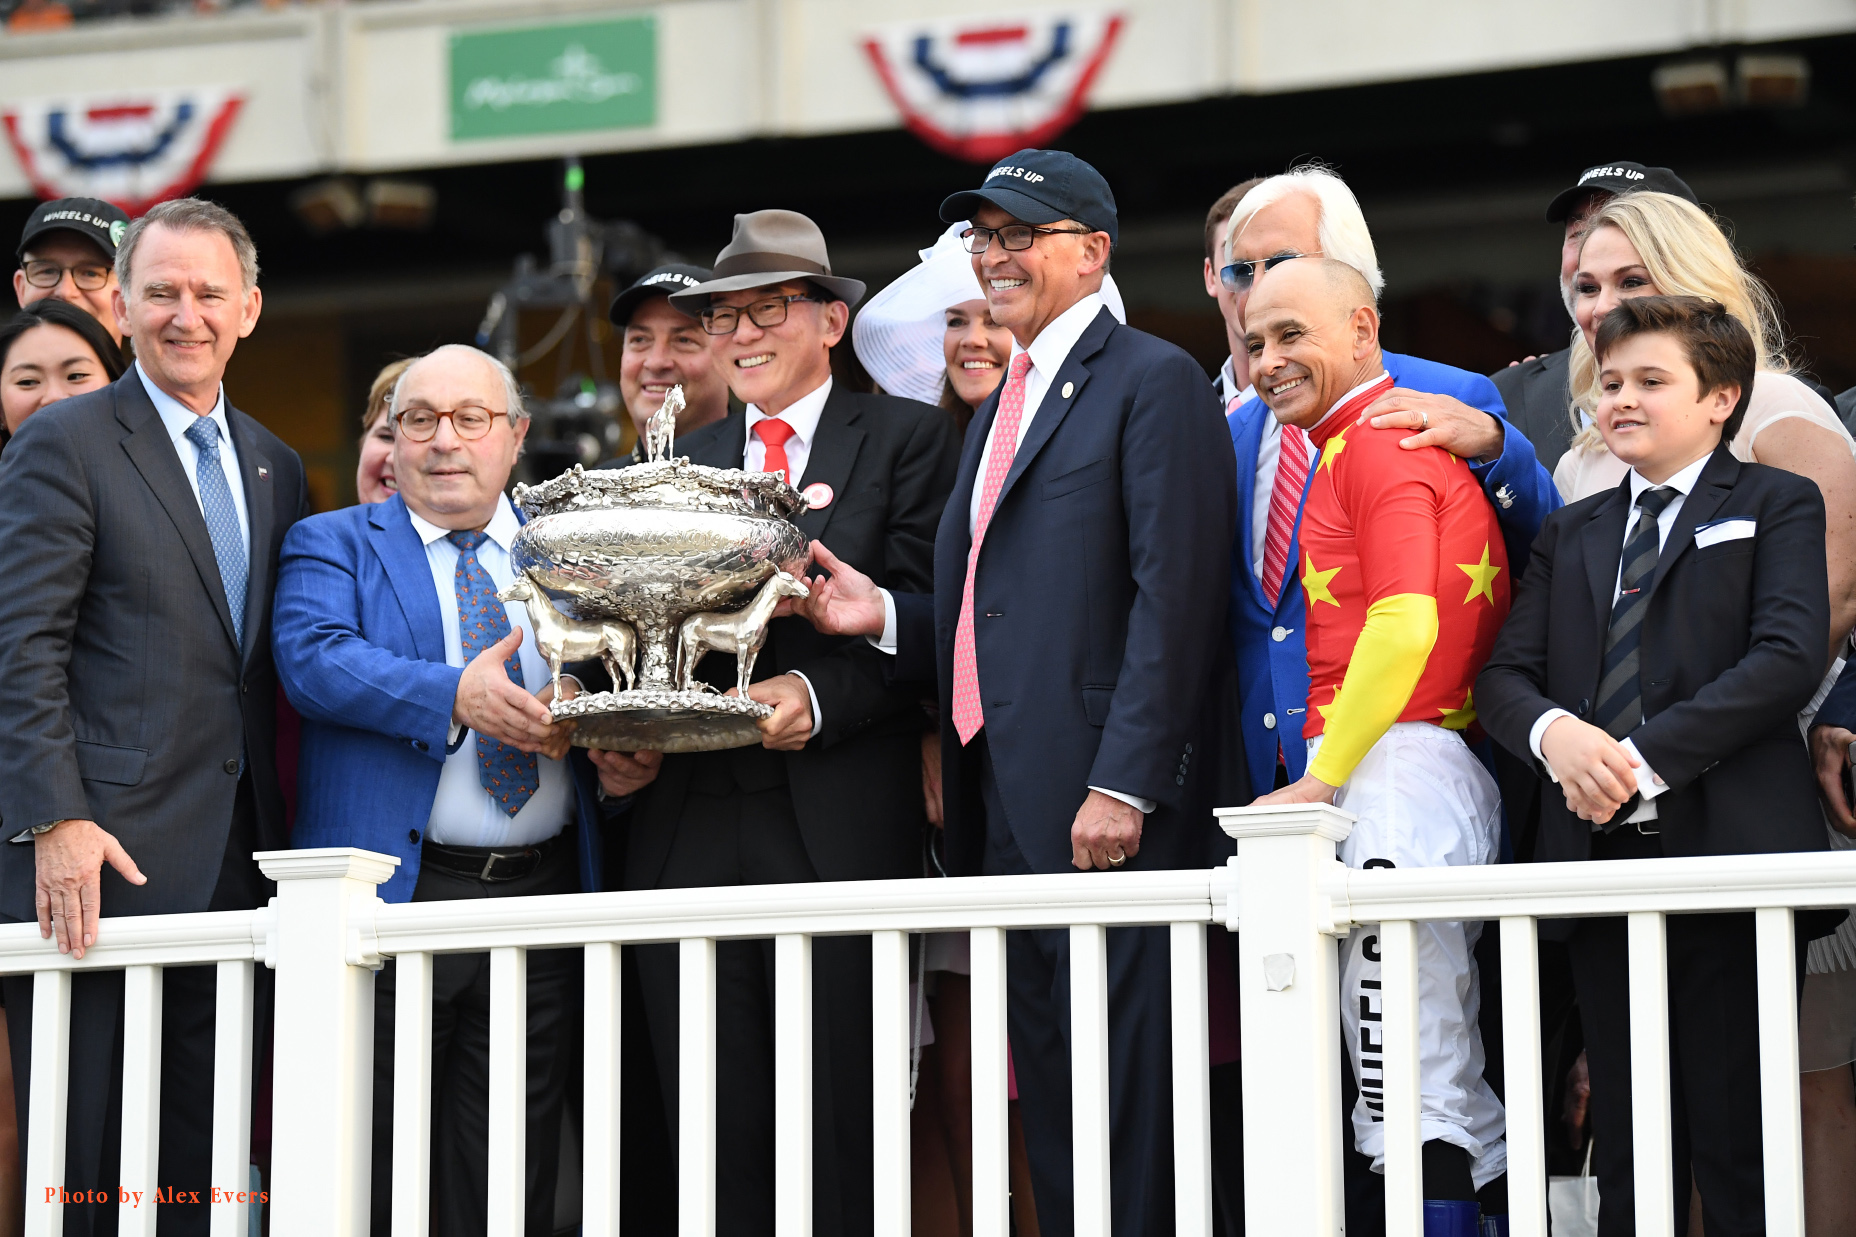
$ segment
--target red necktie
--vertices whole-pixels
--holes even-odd
[[[1028,352],[1014,357],[1001,395],[994,424],[968,562],[954,648],[952,715],[961,743],[965,746],[984,724],[977,674],[974,627],[974,592],[977,561],[987,527],[1015,455],[1024,408],[1026,376],[1032,364]]]
[[[763,472],[783,472],[788,485],[794,482],[784,444],[795,434],[794,427],[776,417],[764,419],[755,424],[753,431],[764,444]]]
[[[1281,427],[1280,452],[1268,514],[1263,561],[1262,585],[1266,597],[1273,607],[1279,599],[1285,575],[1290,545],[1309,470],[1309,445],[1304,431],[1292,424]]]

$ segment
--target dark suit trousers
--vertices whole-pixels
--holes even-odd
[[[813,940],[813,1231],[821,1237],[870,1233],[873,1227],[871,955],[868,937],[820,937]],[[772,941],[719,941],[716,980],[717,1176],[717,1232],[723,1237],[772,1234],[774,1194],[774,955]],[[758,749],[702,754],[656,888],[695,888],[818,881],[797,826],[781,756]],[[672,1140],[679,1128],[679,946],[651,944],[635,950]],[[771,786],[748,790],[733,778],[742,761],[764,764]]]
[[[488,1110],[491,967],[489,953],[437,955],[433,958],[431,1109],[431,1231],[434,1237],[477,1237],[487,1231]],[[553,1231],[562,1113],[569,1065],[562,1050],[569,1010],[579,1002],[580,950],[531,950],[527,957],[527,1094],[525,1234],[529,1237],[550,1237]],[[394,1046],[396,967],[390,959],[375,979],[375,1041],[371,1205],[373,1237],[387,1237],[391,1230]],[[524,878],[488,883],[423,865],[411,900],[418,902],[576,893],[579,889],[576,838],[570,828],[534,872]]]
[[[1109,1075],[1112,1231],[1116,1237],[1134,1237],[1174,1231],[1174,1189],[1171,1116],[1170,967],[1169,930],[1163,926],[1108,930]],[[1066,1237],[1074,1230],[1070,1039],[1070,949],[1067,929],[1007,933],[1008,1031],[1041,1233],[1046,1237]],[[980,747],[981,794],[987,826],[982,875],[1024,875],[1033,872],[1012,838],[982,731],[973,742]]]
[[[65,1181],[70,1191],[108,1190],[111,1202],[65,1205],[64,1237],[103,1237],[117,1233],[121,1127],[124,978],[121,971],[78,973],[72,979]],[[208,1199],[211,1188],[249,1190],[249,1181],[212,1181],[210,1168],[216,1008],[216,971],[211,966],[163,968],[161,1115],[157,1185]],[[267,902],[272,889],[250,857],[255,848],[256,813],[248,775],[240,781],[220,874],[208,910],[249,910]],[[28,1145],[33,977],[8,976],[3,981],[14,1075],[22,1170]],[[206,1235],[209,1219],[207,1206],[180,1203],[160,1205],[156,1229],[162,1237]],[[270,1044],[270,973],[259,966],[254,1014],[254,1074]]]
[[[1691,1168],[1701,1198],[1707,1237],[1748,1237],[1765,1232],[1754,915],[1732,914],[1671,915],[1666,919],[1675,1229],[1687,1231]],[[1600,1237],[1621,1237],[1635,1232],[1627,920],[1616,917],[1581,920],[1567,942],[1590,1068],[1594,1174],[1600,1179]],[[1625,825],[1608,837],[1593,836],[1594,859],[1660,858],[1660,841]],[[1806,943],[1801,932],[1797,941],[1796,974],[1802,984]]]

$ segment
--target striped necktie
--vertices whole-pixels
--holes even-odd
[[[1643,722],[1640,676],[1640,659],[1642,628],[1660,554],[1659,515],[1681,494],[1672,487],[1657,487],[1644,491],[1635,502],[1640,514],[1623,550],[1618,595],[1614,603],[1607,632],[1593,721],[1615,739],[1623,740]],[[1616,829],[1634,810],[1634,800],[1602,826],[1606,833]]]
[[[199,499],[213,548],[236,637],[241,647],[249,578],[249,552],[240,525],[234,499],[221,460],[218,424],[209,416],[197,416],[184,433],[197,449],[196,478]]]
[[[1308,476],[1310,459],[1309,443],[1303,429],[1285,423],[1281,428],[1279,460],[1274,479],[1266,526],[1262,581],[1265,596],[1273,607],[1279,601],[1286,570],[1289,549]]]

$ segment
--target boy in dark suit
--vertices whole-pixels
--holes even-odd
[[[1754,379],[1755,351],[1748,331],[1717,304],[1689,296],[1628,299],[1602,321],[1595,340],[1603,391],[1595,420],[1610,450],[1633,467],[1619,488],[1566,507],[1546,520],[1506,624],[1475,690],[1481,719],[1494,737],[1517,756],[1534,759],[1547,779],[1536,858],[1545,860],[1621,859],[1817,850],[1827,845],[1796,717],[1822,678],[1829,623],[1823,497],[1807,478],[1735,459],[1725,447],[1742,421]],[[1750,913],[1672,916],[1666,923],[1676,1226],[1686,1229],[1691,1164],[1710,1234],[1764,1232],[1754,921]],[[1591,1069],[1601,1235],[1634,1232],[1628,948],[1625,919],[1605,917],[1565,925]]]

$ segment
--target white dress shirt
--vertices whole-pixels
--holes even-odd
[[[746,405],[746,429],[743,466],[745,471],[756,472],[764,471],[766,445],[753,428],[762,421],[777,419],[787,423],[794,431],[784,444],[788,465],[786,483],[796,489],[800,487],[824,407],[832,390],[833,380],[828,376],[820,386],[790,405],[775,417],[764,412],[753,404]],[[814,687],[807,676],[798,671],[790,671],[807,686],[813,724],[809,737],[817,734],[822,722],[822,715]]]
[[[765,420],[778,419],[789,425],[794,432],[784,443],[788,464],[786,483],[796,489],[800,487],[822,412],[832,390],[833,380],[828,376],[823,384],[790,405],[774,418],[753,404],[746,405],[746,436],[744,448],[744,470],[752,472],[764,471],[765,444],[755,432],[755,426]]]
[[[1712,454],[1711,450],[1660,484],[1676,491],[1677,496],[1666,505],[1656,518],[1660,553],[1680,512]],[[1639,763],[1635,770],[1638,791],[1642,797],[1639,806],[1624,823],[1634,823],[1656,820],[1659,816],[1653,799],[1667,788],[1648,766],[1630,738],[1626,737],[1620,743]],[[1552,780],[1557,783],[1560,779],[1541,754],[1541,740],[1548,726],[1559,717],[1572,716],[1567,710],[1556,708],[1543,713],[1530,730],[1529,741],[1531,752],[1547,767]],[[1632,507],[1626,522],[1623,545],[1627,545],[1639,518],[1636,502],[1640,495],[1656,485],[1633,469],[1629,474]],[[1612,600],[1614,607],[1621,590],[1622,559],[1621,555]]]
[[[137,361],[135,365],[136,372],[169,434],[204,518],[204,509],[199,490],[198,473],[199,449],[185,433],[201,416],[155,385]],[[250,524],[245,490],[236,447],[230,434],[222,385],[212,410],[207,415],[218,429],[220,465],[229,488],[248,557],[250,550]]]
[[[1235,376],[1234,357],[1227,356],[1219,371],[1218,382],[1221,401],[1228,413],[1254,396],[1255,390],[1254,385],[1238,386]]]
[[[460,745],[446,757],[425,834],[433,842],[458,846],[519,848],[533,845],[558,835],[571,819],[574,808],[572,783],[565,761],[538,755],[539,787],[517,814],[512,818],[481,784],[476,733],[466,732]],[[414,529],[424,545],[442,620],[447,665],[461,668],[467,664],[462,645],[455,579],[459,550],[447,539],[450,532],[408,511]],[[508,588],[515,578],[508,550],[520,526],[507,498],[502,497],[475,555],[499,591]],[[524,634],[518,657],[526,689],[536,691],[551,680],[549,667],[536,645],[525,605],[504,606],[512,628]]]

